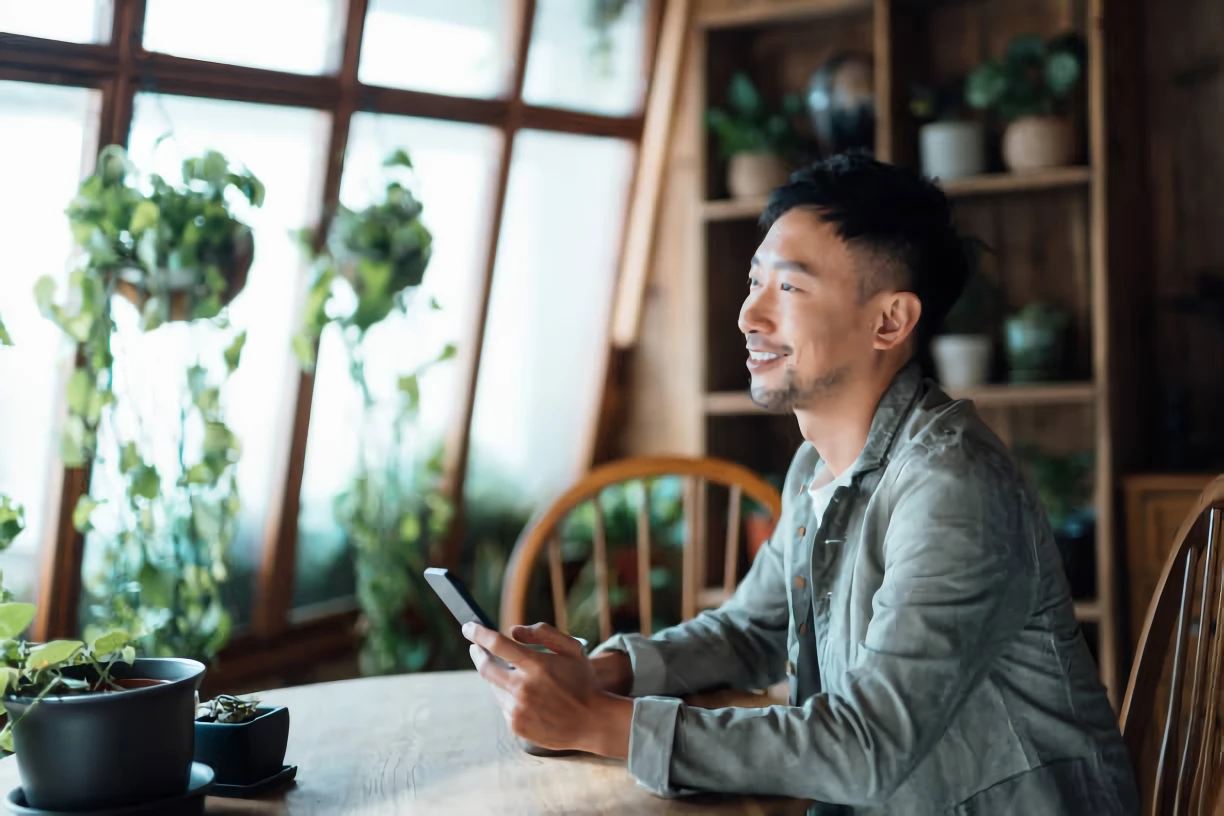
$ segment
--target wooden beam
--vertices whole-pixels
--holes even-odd
[[[461,373],[456,411],[445,443],[442,490],[456,509],[452,526],[439,550],[432,553],[437,562],[450,568],[457,566],[463,538],[463,488],[469,456],[471,428],[483,344],[512,159],[515,135],[522,124],[522,91],[536,7],[536,0],[518,0],[514,37],[513,70],[508,96],[509,102],[501,152],[488,220],[484,250],[484,263],[476,285],[476,304],[466,337],[460,342],[457,362]]]
[[[617,348],[629,348],[636,342],[654,242],[658,208],[662,192],[679,88],[685,44],[688,37],[692,7],[691,0],[670,0],[664,12],[654,79],[651,83],[622,253],[611,333],[611,344]]]
[[[303,371],[299,376],[292,417],[292,430],[280,496],[272,496],[271,511],[266,530],[253,618],[256,633],[264,638],[281,634],[288,627],[294,586],[300,500],[313,397],[314,375]],[[322,196],[320,227],[315,239],[321,245],[338,200],[351,119],[356,108],[359,92],[357,73],[367,0],[350,0],[338,82],[338,106],[333,113]]]

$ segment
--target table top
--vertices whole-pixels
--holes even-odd
[[[585,755],[556,758],[538,758],[520,751],[486,684],[471,671],[370,678],[282,689],[258,695],[264,704],[289,706],[291,725],[286,761],[299,767],[295,786],[257,800],[207,799],[207,813],[270,816],[361,814],[365,816],[418,813],[461,814],[709,814],[803,814],[804,804],[784,799],[706,796],[668,800],[657,798],[636,783],[622,762]],[[770,699],[731,693],[695,701],[701,705],[767,704]],[[20,785],[14,757],[0,761],[0,792]]]

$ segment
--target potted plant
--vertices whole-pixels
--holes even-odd
[[[975,108],[993,110],[1006,125],[1003,137],[1003,159],[1010,170],[1022,172],[1071,164],[1076,158],[1076,140],[1067,109],[1070,96],[1080,83],[1083,73],[1085,47],[1081,35],[1071,32],[1047,41],[1038,35],[1021,35],[1010,41],[1002,58],[987,60],[968,76],[965,87],[966,100]]]
[[[229,695],[220,695],[197,707],[194,729],[195,737],[195,760],[214,768],[216,784],[212,795],[251,795],[291,780],[297,767],[284,765],[290,722],[289,709],[283,706],[260,706],[258,698],[248,700]]]
[[[977,175],[985,172],[985,132],[982,122],[964,118],[963,80],[937,85],[915,85],[911,97],[910,110],[916,120],[923,123],[919,130],[920,161],[923,174],[929,178],[945,181]]]
[[[938,379],[946,389],[965,389],[984,385],[989,379],[993,348],[991,335],[997,294],[992,284],[980,271],[977,259],[980,249],[974,240],[966,240],[966,251],[970,260],[970,272],[962,295],[949,311],[939,331],[931,342],[931,351]]]
[[[220,595],[227,574],[226,553],[235,531],[240,505],[235,478],[240,444],[225,422],[221,389],[239,364],[247,334],[231,330],[223,307],[242,286],[254,249],[250,230],[234,210],[241,199],[254,208],[263,203],[264,187],[252,174],[234,169],[221,154],[211,151],[183,163],[182,183],[176,186],[153,174],[146,184],[121,148],[113,145],[101,151],[95,173],[84,180],[66,212],[81,255],[62,296],[50,276],[37,281],[34,294],[41,312],[78,344],[77,365],[66,383],[67,414],[62,431],[61,458],[69,468],[91,464],[107,477],[93,480],[97,491],[119,483],[122,495],[82,495],[72,515],[75,528],[99,543],[101,569],[85,578],[88,616],[141,634],[142,645],[149,654],[210,659],[229,637],[229,617]],[[112,353],[112,340],[119,331],[113,312],[116,294],[138,305],[140,339],[126,338],[126,348],[158,331],[174,332],[202,353],[181,372],[182,408],[171,423],[146,421],[135,402],[114,391],[115,368],[126,363]],[[155,450],[178,450],[177,473],[155,460]],[[114,443],[99,450],[99,430],[105,425]],[[206,364],[219,339],[224,351]]]
[[[1008,318],[1005,325],[1009,378],[1016,382],[1040,382],[1060,379],[1064,368],[1064,340],[1069,318],[1066,313],[1053,309],[1041,302],[1033,302]]]
[[[1094,457],[1089,451],[1060,455],[1050,454],[1030,444],[1017,447],[1017,457],[1030,480],[1045,512],[1059,549],[1065,572],[1075,597],[1090,597],[1095,594],[1093,559],[1091,546],[1095,532],[1095,511],[1092,498],[1092,476]]]
[[[780,111],[771,111],[751,79],[744,72],[736,72],[732,77],[728,91],[726,109],[712,108],[707,113],[707,122],[718,144],[721,155],[727,162],[726,185],[733,199],[760,196],[785,182],[789,171],[788,160],[795,146],[795,132],[789,120],[802,109],[798,98],[789,95],[783,99]]]
[[[60,640],[39,644],[17,639],[34,618],[34,605],[12,602],[9,592],[0,589],[0,693],[9,719],[0,735],[0,748],[15,752],[21,781],[20,798],[25,806],[57,811],[96,810],[128,806],[185,796],[202,796],[212,773],[193,773],[191,720],[195,694],[206,668],[197,661],[173,658],[136,658],[127,632],[111,631],[96,635],[87,642]],[[2,497],[4,522],[0,524],[0,549],[7,547],[21,530],[21,510]]]

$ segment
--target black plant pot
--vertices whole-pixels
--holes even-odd
[[[160,680],[164,683],[117,692],[48,697],[32,706],[33,698],[6,697],[3,704],[15,722],[13,737],[19,772],[27,804],[34,808],[63,811],[117,808],[178,796],[188,788],[193,754],[195,696],[206,667],[195,660],[172,658],[140,658],[131,666],[117,662],[110,675],[115,678]],[[82,676],[93,670],[77,666],[70,672]]]
[[[268,778],[283,769],[290,724],[289,708],[283,707],[257,707],[258,716],[247,722],[235,724],[210,722],[199,720],[195,721],[195,760],[210,766],[215,770],[215,783],[223,785],[250,785]]]

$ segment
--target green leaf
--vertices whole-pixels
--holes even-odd
[[[764,113],[764,102],[751,79],[745,73],[737,71],[732,77],[728,93],[728,102],[731,109],[745,118],[758,118]]]
[[[1046,51],[1046,42],[1040,35],[1032,34],[1015,36],[1006,46],[1005,61],[1032,64],[1039,64],[1045,59]]]
[[[429,308],[432,310],[441,310],[442,306],[435,297],[431,296],[429,303]]]
[[[89,372],[82,368],[75,368],[69,378],[66,389],[66,399],[69,410],[79,416],[85,416],[89,412],[90,398],[95,388],[95,381]]]
[[[455,344],[446,344],[435,361],[437,364],[454,358],[457,354],[457,348]]]
[[[12,346],[13,342],[11,337],[4,324],[2,319],[0,319],[0,346]]]
[[[24,603],[6,603],[0,605],[0,638],[5,640],[15,638],[29,626],[35,616],[36,610],[34,604]]]
[[[421,532],[421,527],[419,518],[413,513],[409,513],[403,517],[400,523],[399,531],[401,540],[411,543],[415,542],[419,539]]]
[[[54,279],[48,275],[43,275],[36,280],[34,287],[34,297],[41,313],[46,317],[50,317],[50,308],[54,300],[56,289],[56,284]]]
[[[78,532],[85,533],[92,529],[91,518],[92,513],[99,503],[87,494],[80,496],[73,511],[72,516],[73,526]]]
[[[24,529],[24,509],[22,505],[14,502],[7,496],[0,496],[0,550],[7,549],[13,541]]]
[[[214,477],[212,469],[202,463],[197,463],[187,470],[183,477],[186,484],[204,484],[211,483]]]
[[[0,696],[6,694],[11,687],[14,691],[17,689],[21,673],[20,669],[13,667],[0,667]]]
[[[144,463],[134,442],[128,442],[123,447],[121,451],[120,462],[120,469],[122,473],[128,474]]]
[[[15,751],[12,737],[12,727],[13,723],[10,719],[0,731],[0,749],[12,753]]]
[[[136,656],[136,649],[132,646],[128,645],[123,647],[121,651],[120,658],[121,661],[130,665],[133,663]]]
[[[162,297],[154,296],[150,296],[146,301],[142,309],[141,322],[141,327],[142,331],[149,332],[153,331],[163,325],[165,314],[165,302]]]
[[[173,592],[171,578],[147,562],[141,568],[138,578],[141,596],[141,606],[157,609],[170,607]]]
[[[127,632],[120,630],[112,630],[95,638],[90,644],[90,651],[97,657],[110,654],[120,650],[127,644],[130,638]]]
[[[391,167],[400,166],[412,169],[413,165],[407,152],[401,148],[389,155],[383,162],[383,167]]]
[[[157,470],[154,466],[146,465],[140,465],[131,477],[131,486],[130,491],[133,496],[140,497],[150,500],[156,499],[160,495],[161,481]]]
[[[420,399],[419,380],[417,374],[412,375],[402,376],[399,379],[398,388],[405,398],[405,408],[409,411],[415,411],[419,406]]]
[[[224,351],[224,357],[228,371],[232,373],[236,370],[240,363],[241,356],[247,337],[247,332],[242,330],[235,338],[228,348]]]
[[[26,660],[26,668],[37,670],[63,664],[69,660],[80,650],[85,646],[81,641],[60,640],[53,640],[33,650]]]
[[[293,350],[299,361],[301,367],[308,372],[313,370],[316,362],[315,351],[315,342],[312,337],[304,333],[298,333],[293,337],[292,342]]]
[[[204,389],[197,394],[194,400],[194,403],[202,413],[209,414],[217,412],[220,406],[219,395],[220,393],[218,387],[210,387]]]
[[[133,211],[128,229],[133,235],[138,235],[146,230],[156,227],[159,223],[160,211],[156,203],[150,200],[144,200],[139,203]]]

